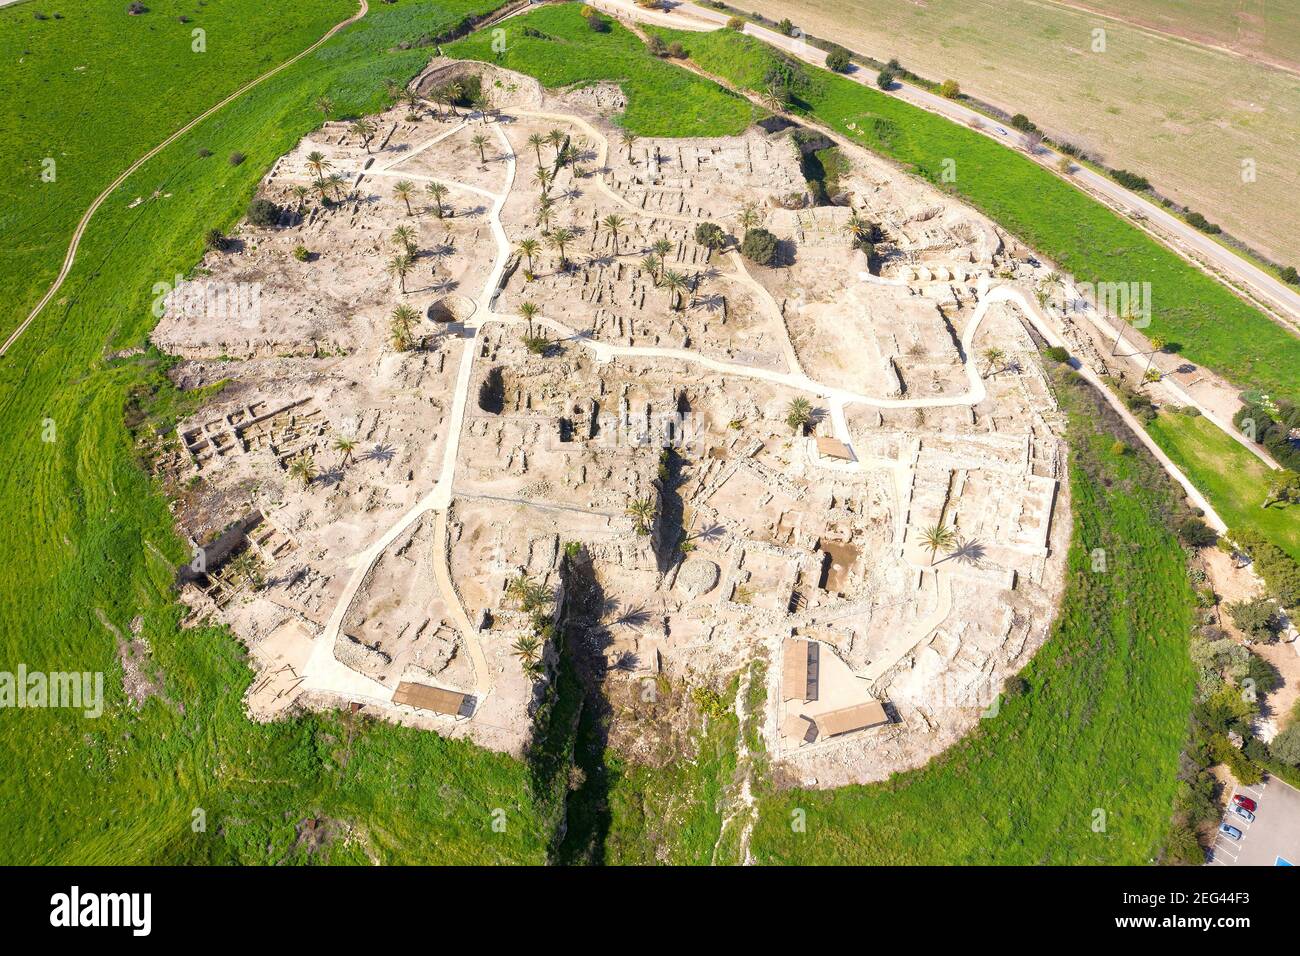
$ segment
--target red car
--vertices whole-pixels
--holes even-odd
[[[1238,794],[1234,794],[1233,798],[1233,803],[1253,813],[1257,810],[1256,802],[1251,798]]]

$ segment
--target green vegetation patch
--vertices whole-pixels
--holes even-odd
[[[504,22],[505,52],[495,53],[492,31],[480,32],[444,47],[447,56],[490,62],[533,76],[549,89],[607,81],[619,84],[627,99],[627,110],[614,120],[636,134],[650,136],[712,136],[739,135],[761,113],[745,99],[689,72],[650,55],[639,37],[615,22],[607,32],[594,32],[574,4],[546,7]]]

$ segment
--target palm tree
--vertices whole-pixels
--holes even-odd
[[[480,153],[480,158],[482,166],[486,164],[485,150],[488,140],[486,136],[482,134],[477,134],[471,138],[472,144],[477,147]]]
[[[994,366],[998,366],[1000,371],[1006,358],[1005,353],[1000,348],[994,347],[989,347],[982,354],[987,363],[986,375],[991,375],[995,374],[993,371]]]
[[[349,128],[349,133],[356,136],[361,139],[366,150],[369,154],[369,144],[375,135],[376,129],[375,124],[368,119],[362,118],[350,124]]]
[[[801,433],[811,420],[812,412],[812,405],[806,397],[796,397],[790,401],[787,407],[786,423],[794,432]]]
[[[526,256],[528,260],[528,273],[534,273],[534,255],[540,250],[540,244],[535,238],[525,238],[519,242],[517,249],[520,254]]]
[[[529,665],[534,663],[539,659],[541,644],[535,635],[529,634],[523,634],[516,641],[512,648],[514,652],[524,665]]]
[[[323,181],[326,188],[333,194],[336,202],[338,198],[338,191],[342,189],[346,186],[346,180],[339,173],[332,173]]]
[[[615,255],[618,251],[618,246],[619,230],[624,226],[625,222],[618,214],[610,214],[601,221],[601,225],[605,227],[612,235]]]
[[[399,180],[394,187],[394,195],[398,198],[404,201],[408,212],[408,216],[413,214],[410,203],[410,199],[414,192],[414,186],[411,182],[404,180]]]
[[[535,133],[530,135],[527,141],[528,145],[533,146],[535,150],[539,167],[542,165],[542,159],[540,151],[541,147],[546,143],[546,139],[541,134]]]
[[[403,304],[395,308],[391,314],[390,318],[392,323],[400,327],[409,335],[413,330],[419,318],[419,313],[413,307]]]
[[[566,245],[575,238],[573,233],[569,230],[565,228],[560,228],[551,233],[549,237],[549,241],[551,245],[557,248],[560,258],[560,270],[563,271],[567,262],[566,249]]]
[[[395,228],[390,238],[393,243],[401,246],[407,255],[414,257],[416,250],[415,240],[417,235],[412,228],[403,224]]]
[[[304,454],[293,459],[288,467],[289,474],[300,481],[305,490],[317,477],[316,465],[310,455]]]
[[[857,213],[853,211],[844,226],[845,231],[849,233],[853,242],[857,243],[869,238],[872,232],[872,223]]]
[[[448,189],[443,183],[433,182],[427,185],[426,192],[434,199],[436,216],[440,219],[444,216],[443,198],[447,195]]]
[[[306,166],[315,173],[318,182],[323,182],[325,170],[332,168],[332,164],[320,151],[313,151],[308,154],[305,162]]]
[[[632,499],[626,507],[626,514],[633,518],[636,532],[639,536],[648,534],[656,513],[656,505],[653,498]]]
[[[325,180],[317,180],[312,183],[312,190],[316,192],[324,203],[330,200],[331,184]]]
[[[685,276],[674,270],[666,270],[662,275],[660,281],[661,286],[668,290],[670,297],[670,309],[680,310],[681,300],[681,293],[686,289],[687,285]]]
[[[442,119],[442,114],[440,108],[446,101],[446,95],[440,90],[435,89],[430,94],[430,98],[435,105],[435,110],[434,112],[435,118]]]
[[[787,94],[785,88],[776,83],[772,83],[761,93],[761,100],[764,106],[772,112],[777,113],[783,112],[786,106]]]
[[[664,262],[668,254],[675,248],[675,244],[664,238],[660,238],[653,243],[651,247],[652,251]]]
[[[941,523],[925,529],[922,535],[922,542],[931,552],[930,564],[932,565],[938,550],[950,551],[956,545],[956,535],[953,529]]]
[[[303,205],[306,199],[310,194],[311,190],[307,187],[301,184],[297,184],[290,190],[296,201],[297,210],[301,211]]]
[[[456,101],[462,97],[464,92],[464,87],[458,82],[454,81],[445,88],[445,94],[448,105],[452,112],[453,116],[460,117],[456,110]]]
[[[404,284],[405,276],[410,272],[413,265],[413,259],[408,255],[404,253],[396,256],[389,260],[387,268],[389,273],[395,276],[399,279],[399,286],[400,290],[404,295],[406,291]]]
[[[333,101],[327,96],[321,96],[316,99],[315,103],[316,109],[322,113],[326,119],[329,119],[334,109]]]
[[[554,177],[552,172],[548,169],[544,167],[539,167],[535,172],[534,177],[535,181],[540,185],[542,191],[542,195],[546,196],[550,185]]]
[[[649,255],[642,258],[639,264],[642,270],[650,275],[653,281],[657,283],[657,277],[662,261],[656,255]]]
[[[401,93],[401,98],[406,104],[410,114],[414,114],[418,116],[419,109],[422,103],[421,98],[415,90],[406,89]]]
[[[520,304],[519,309],[520,314],[526,319],[528,331],[528,337],[532,338],[534,334],[534,329],[533,320],[539,311],[539,307],[534,303],[530,301],[525,301]]]
[[[739,222],[743,229],[747,230],[753,228],[758,225],[760,218],[756,206],[751,202],[745,204],[739,216]]]
[[[548,197],[544,195],[538,201],[537,223],[538,227],[542,228],[544,232],[548,230],[554,215],[554,202]]]
[[[552,599],[549,591],[524,571],[515,577],[511,579],[507,586],[507,594],[514,598],[525,611],[535,611],[544,607]]]
[[[623,145],[627,146],[628,154],[629,163],[632,159],[632,148],[639,137],[630,130],[624,129],[621,135]]]
[[[350,462],[357,445],[356,440],[348,436],[341,435],[336,437],[333,443],[333,448],[342,453],[341,467],[346,467]]]
[[[563,131],[557,128],[552,128],[547,135],[547,140],[556,151],[556,158],[558,160],[561,149],[567,137]]]

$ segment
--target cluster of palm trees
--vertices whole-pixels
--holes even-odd
[[[545,672],[542,660],[545,643],[554,633],[554,628],[546,613],[547,608],[553,600],[550,590],[526,573],[521,573],[509,582],[506,593],[518,603],[521,610],[531,615],[532,631],[519,636],[513,647],[514,655],[519,658],[525,674],[535,681]]]
[[[332,199],[337,201],[339,192],[346,188],[346,180],[339,174],[335,172],[326,173],[333,168],[333,164],[320,151],[311,151],[306,158],[306,166],[316,177],[312,187],[324,202]]]
[[[545,135],[538,133],[531,134],[526,142],[535,149],[539,168],[544,164],[541,151],[543,146],[550,145],[555,151],[553,162],[558,165],[562,160],[565,143],[568,138],[565,132],[557,128],[553,128]]]

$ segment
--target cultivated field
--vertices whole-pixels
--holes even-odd
[[[1289,210],[1299,182],[1293,159],[1300,146],[1300,77],[1249,60],[1137,29],[1079,11],[1021,0],[932,0],[923,4],[892,0],[759,0],[744,6],[772,19],[788,17],[810,34],[838,42],[881,61],[894,57],[918,74],[936,80],[957,78],[963,91],[1013,112],[1023,112],[1045,129],[1101,156],[1107,165],[1145,174],[1163,193],[1197,211],[1282,264],[1300,262],[1300,249]],[[1257,163],[1257,182],[1243,185],[1240,162],[1249,157]],[[1289,28],[1278,23],[1267,35],[1300,37],[1293,6]],[[1091,53],[1092,29],[1106,29],[1106,53]]]

